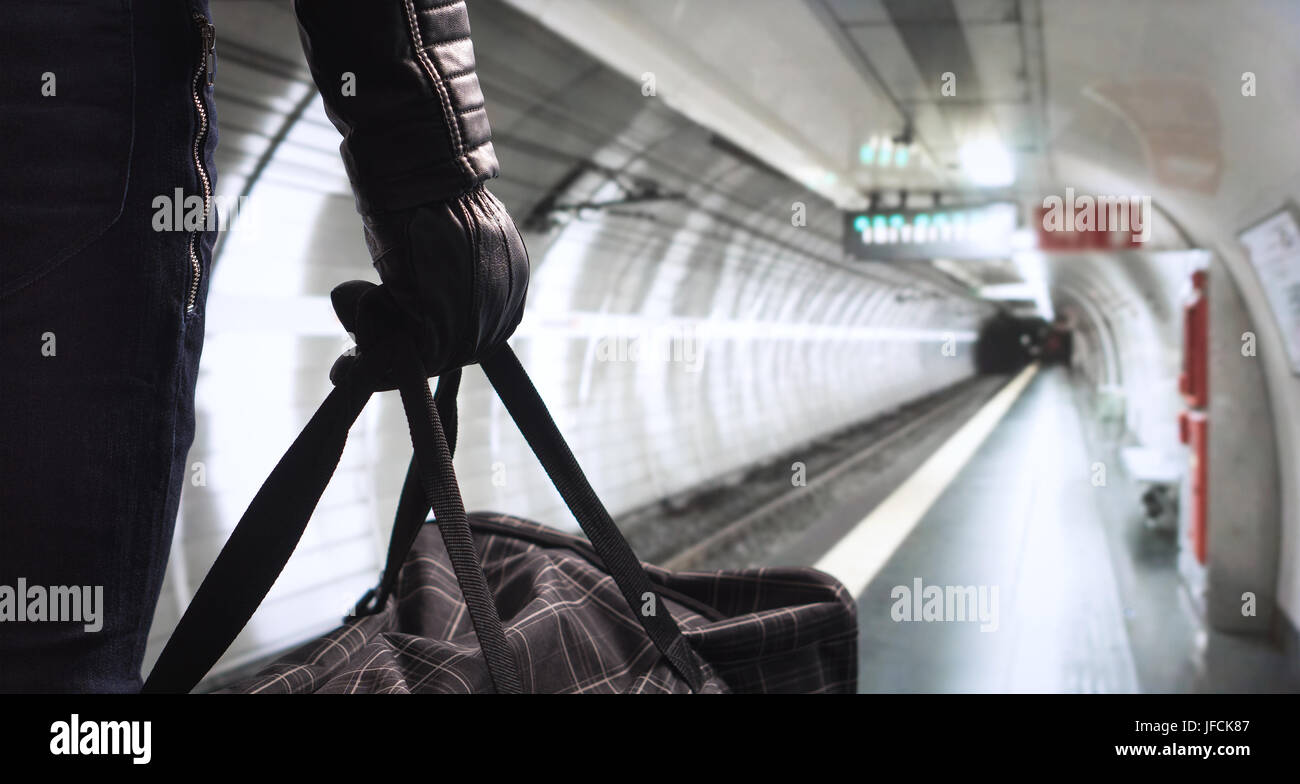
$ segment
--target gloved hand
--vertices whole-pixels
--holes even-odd
[[[367,245],[384,285],[378,286],[361,281],[347,282],[333,291],[334,307],[345,327],[356,336],[359,345],[370,345],[375,351],[374,334],[395,328],[413,339],[428,378],[479,360],[506,343],[521,319],[529,275],[528,257],[521,236],[501,202],[481,185],[451,201],[434,203],[396,212],[363,216]],[[349,370],[358,357],[342,356],[331,373],[332,379]]]
[[[340,286],[333,294],[335,309],[364,352],[368,342],[373,356],[379,349],[366,335],[398,327],[415,341],[428,376],[478,360],[503,344],[520,320],[528,278],[528,260],[521,237],[502,204],[481,185],[499,173],[482,91],[478,82],[466,3],[442,0],[294,0],[303,49],[331,121],[344,136],[340,151],[355,195],[372,259],[384,284],[378,287],[357,281]],[[345,357],[332,374],[332,378],[356,359]]]

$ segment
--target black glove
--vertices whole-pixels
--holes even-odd
[[[340,149],[364,223],[368,248],[384,285],[348,283],[334,293],[335,309],[365,352],[370,322],[401,328],[415,343],[429,376],[476,361],[505,343],[521,318],[529,271],[527,253],[515,225],[499,201],[481,186],[499,171],[477,77],[466,5],[438,0],[294,0],[304,51],[331,121],[345,137]],[[333,375],[351,363],[345,356]]]
[[[359,346],[375,346],[375,336],[396,328],[413,340],[428,378],[477,361],[505,344],[522,317],[530,267],[523,241],[502,204],[486,189],[478,187],[454,200],[376,216],[363,216],[367,244],[384,285],[378,286],[358,280],[343,284],[331,296],[344,327],[354,334]],[[331,373],[333,379],[350,368],[357,358],[344,356]],[[391,379],[381,388],[392,388]]]

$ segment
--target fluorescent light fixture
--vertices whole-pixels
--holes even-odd
[[[968,141],[959,149],[959,156],[963,171],[979,187],[999,187],[1012,184],[1015,179],[1014,163],[1010,152],[999,142],[990,138],[981,138]]]
[[[879,136],[873,136],[869,141],[860,148],[860,162],[865,165],[870,165],[874,164],[879,143]]]
[[[1038,301],[1038,293],[1036,287],[1023,283],[1012,283],[985,285],[979,288],[979,296],[985,299],[995,300],[1024,301]]]
[[[1033,250],[1037,248],[1038,236],[1036,232],[1028,228],[1020,228],[1013,231],[1011,242],[1011,247],[1013,251],[1020,251]]]
[[[804,185],[812,190],[816,190],[821,187],[826,187],[835,185],[838,179],[833,172],[818,168],[809,168],[804,170],[800,178]]]
[[[1046,257],[1039,251],[1021,251],[1013,254],[1012,261],[1017,268],[1025,284],[1034,294],[1033,298],[1037,304],[1038,314],[1046,321],[1053,321],[1055,317],[1053,306],[1047,283]]]

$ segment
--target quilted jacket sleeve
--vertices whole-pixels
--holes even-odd
[[[297,0],[294,5],[305,54],[331,120],[344,137],[340,150],[362,215],[396,211],[429,202],[451,200],[499,173],[478,77],[465,0]]]

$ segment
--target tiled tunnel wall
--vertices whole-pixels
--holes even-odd
[[[1072,318],[1076,332],[1075,364],[1096,385],[1112,396],[1126,427],[1141,445],[1168,451],[1178,450],[1177,414],[1182,405],[1176,390],[1182,359],[1182,302],[1187,295],[1192,270],[1206,265],[1206,254],[1196,251],[1167,251],[1159,252],[1135,252],[1124,255],[1093,254],[1085,256],[1064,255],[1053,258],[1049,270],[1057,306]]]

